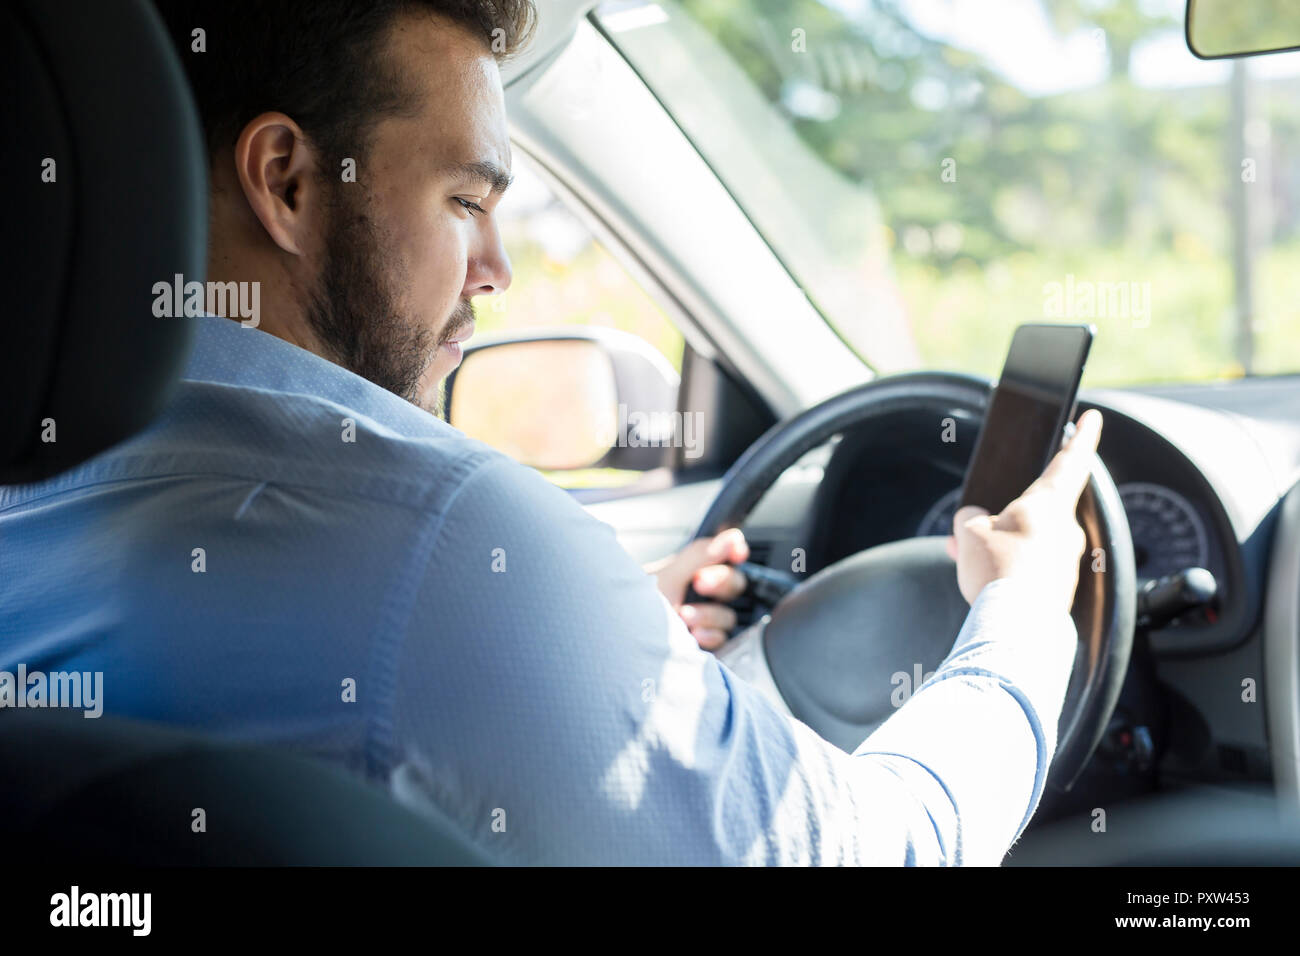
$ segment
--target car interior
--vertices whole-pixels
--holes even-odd
[[[502,67],[515,159],[681,337],[668,353],[615,322],[503,324],[470,342],[447,386],[448,421],[544,472],[616,532],[623,547],[644,564],[724,527],[742,527],[762,576],[735,604],[739,624],[719,659],[833,744],[849,751],[891,713],[890,690],[941,662],[966,610],[942,547],[1012,326],[1044,315],[1008,314],[983,331],[950,330],[930,352],[917,347],[886,255],[844,237],[881,222],[870,193],[816,158],[817,117],[832,93],[778,77],[779,96],[757,81],[720,39],[732,22],[705,3],[545,0],[532,44]],[[1300,340],[1295,304],[1259,294],[1257,308],[1278,307],[1250,351],[1216,326],[1211,347],[1230,358],[1207,370],[1183,346],[1177,313],[1104,315],[1078,407],[1102,410],[1106,428],[1079,514],[1088,541],[1074,615],[1081,639],[1047,794],[1004,865],[1270,864],[1300,861],[1300,369],[1260,358],[1272,341]],[[5,221],[7,278],[26,298],[8,313],[0,373],[8,413],[0,422],[0,486],[49,479],[139,431],[163,408],[184,366],[194,329],[183,318],[162,326],[131,308],[126,290],[160,275],[205,274],[207,178],[201,131],[180,64],[150,0],[74,5],[57,0],[5,0],[4,29],[8,140],[3,160],[15,203]],[[306,757],[118,717],[17,709],[0,714],[0,831],[7,846],[58,848],[89,862],[201,865],[486,864],[447,822],[409,811],[383,790]],[[1171,21],[1187,58],[1232,71],[1244,55],[1300,48],[1300,22],[1281,4],[1243,24],[1230,3],[1179,0]],[[193,805],[195,789],[247,829],[201,852],[162,820]],[[622,441],[535,446],[536,434],[593,434],[579,415],[598,404],[655,410]],[[538,397],[556,362],[586,363],[596,355],[608,373],[574,379],[591,393],[557,410]],[[30,170],[57,142],[75,188],[52,201]],[[1141,348],[1174,373],[1107,377],[1107,363]],[[1300,140],[1276,136],[1272,173],[1290,189],[1300,172]],[[502,376],[512,380],[510,420],[480,414]],[[751,5],[785,45],[792,34],[777,4]],[[830,204],[824,236],[801,208],[815,194]],[[836,66],[839,108],[849,101],[854,68],[846,57]],[[80,442],[33,441],[49,417]],[[891,240],[919,260],[920,232],[897,228]],[[830,241],[853,247],[851,267],[826,251]],[[929,257],[951,230],[925,230]],[[1287,109],[1300,118],[1300,81],[1289,89]],[[1212,267],[1189,253],[1181,267],[1190,274]],[[909,3],[866,5],[898,18]],[[931,156],[935,183],[943,177],[943,152]],[[1100,806],[1110,839],[1095,839]],[[978,362],[955,360],[959,339]],[[980,173],[958,163],[957,184]],[[922,56],[900,41],[895,59]]]

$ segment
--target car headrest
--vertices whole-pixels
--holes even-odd
[[[184,72],[156,10],[145,0],[86,3],[73,0],[4,0],[0,8],[0,70],[7,76],[1,166],[4,186],[3,315],[0,332],[0,485],[38,481],[75,465],[144,428],[163,407],[183,369],[193,337],[194,318],[156,318],[154,284],[205,279],[207,216],[207,173],[204,140]]]

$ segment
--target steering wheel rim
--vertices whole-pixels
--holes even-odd
[[[1134,633],[1136,594],[1135,562],[1128,524],[1119,494],[1104,465],[1097,459],[1076,513],[1087,540],[1072,614],[1079,639],[1074,668],[1058,725],[1058,742],[1047,785],[1058,792],[1072,787],[1106,730],[1127,671]],[[993,387],[986,378],[952,373],[917,372],[885,377],[846,391],[768,429],[723,476],[722,485],[698,527],[697,537],[707,537],[740,524],[779,476],[802,456],[840,432],[896,412],[933,408],[937,427],[944,417],[982,420]],[[783,686],[780,661],[763,650],[773,678],[794,715],[829,739],[827,718],[814,708],[794,706]],[[773,614],[833,568],[891,545],[867,549],[810,577],[783,600]],[[1102,549],[1100,564],[1093,558]]]

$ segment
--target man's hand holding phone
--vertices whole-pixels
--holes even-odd
[[[1068,612],[1073,602],[1085,537],[1075,517],[1078,500],[1088,480],[1102,428],[1102,415],[1093,409],[1080,416],[1076,431],[1035,482],[997,516],[975,506],[962,507],[954,516],[954,535],[948,539],[948,553],[957,563],[959,589],[972,605],[985,584],[1006,577],[1031,582],[1055,605]]]

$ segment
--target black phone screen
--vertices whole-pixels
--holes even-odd
[[[994,391],[966,476],[961,497],[961,505],[974,504],[996,515],[1035,482],[1060,446],[1065,426],[1073,417],[1077,389],[1095,330],[1091,325],[1025,324],[1016,329],[1000,379]]]

